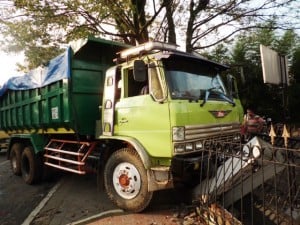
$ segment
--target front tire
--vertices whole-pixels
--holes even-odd
[[[23,149],[23,145],[20,143],[14,143],[12,146],[10,153],[10,160],[11,168],[14,174],[20,176],[21,174],[21,153]]]
[[[149,204],[153,196],[153,192],[148,192],[148,184],[147,173],[141,160],[136,152],[127,148],[124,148],[114,152],[108,160],[105,166],[104,171],[104,181],[105,189],[111,201],[119,207],[125,210],[133,212],[140,212],[144,210]]]
[[[25,148],[22,154],[21,164],[22,176],[24,181],[28,184],[32,184],[38,181],[40,177],[41,171],[41,164],[39,160],[39,157],[35,155],[32,147],[31,146]]]

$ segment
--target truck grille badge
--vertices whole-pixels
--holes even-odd
[[[226,111],[220,110],[222,111],[208,111],[216,118],[223,118],[228,115],[231,111],[232,110],[224,110]]]

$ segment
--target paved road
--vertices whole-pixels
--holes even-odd
[[[108,211],[122,212],[122,210],[116,208],[108,199],[104,191],[97,188],[96,176],[92,174],[83,176],[69,173],[60,173],[51,181],[44,181],[35,185],[28,185],[23,182],[22,178],[12,174],[9,161],[6,158],[6,152],[1,150],[0,155],[0,224],[3,225],[59,225],[64,225],[83,220],[87,220],[92,217],[96,217]],[[176,207],[184,201],[184,195],[174,190],[165,190],[167,191],[156,192],[153,200],[149,208],[150,211],[154,209],[157,210]]]
[[[65,224],[87,217],[105,210],[109,210],[113,207],[104,194],[99,194],[96,187],[97,185],[95,176],[81,176],[68,173],[60,173],[50,181],[44,181],[35,185],[29,185],[25,184],[22,178],[13,174],[10,167],[10,162],[6,158],[6,150],[0,151],[0,224],[3,225],[38,224],[40,225],[45,224]]]
[[[92,216],[93,215],[115,208],[108,199],[104,193],[97,190],[96,176],[92,175],[81,176],[69,173],[60,173],[50,181],[44,181],[35,185],[29,185],[25,184],[22,178],[13,174],[10,167],[10,162],[6,158],[6,150],[0,151],[0,224],[3,225],[37,224],[41,225],[56,224],[65,224]]]
[[[6,153],[3,149],[0,153],[0,225],[19,225],[23,223],[23,222],[31,212],[47,194],[51,188],[55,185],[56,181],[46,182],[39,184],[30,186],[24,183],[21,177],[13,175],[10,166],[10,162],[6,158]]]
[[[87,175],[83,176],[69,173],[63,176],[56,191],[42,209],[35,217],[31,224],[34,225],[52,225],[67,224],[76,221],[84,219],[107,210],[116,209],[108,199],[104,193],[97,190],[97,184],[95,175]]]
[[[4,149],[0,149],[0,163],[7,161],[6,156],[6,150]]]
[[[88,175],[82,176],[69,173],[62,177],[59,187],[40,212],[35,217],[31,224],[32,225],[56,225],[77,224],[78,221],[87,221],[78,224],[86,224],[104,213],[111,212],[116,212],[119,214],[123,212],[111,203],[104,191],[97,188],[97,183],[95,175]],[[150,212],[153,210],[161,210],[178,207],[183,202],[184,194],[173,190],[166,190],[164,191],[156,192],[148,210]]]

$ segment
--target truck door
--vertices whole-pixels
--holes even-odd
[[[151,156],[158,157],[171,157],[171,152],[165,150],[168,149],[172,149],[171,147],[169,110],[169,106],[166,97],[165,87],[163,89],[163,83],[159,73],[159,69],[154,64],[149,67],[147,75],[147,81],[143,82],[138,82],[134,80],[133,72],[133,68],[130,67],[123,69],[122,78],[122,93],[121,98],[117,101],[115,109],[116,111],[116,121],[115,134],[125,136],[131,137],[139,141],[149,153]]]

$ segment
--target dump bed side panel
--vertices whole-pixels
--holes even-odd
[[[50,128],[56,130],[63,127],[68,129],[71,127],[70,120],[71,117],[69,109],[68,92],[68,84],[67,80],[59,80],[44,87],[27,90],[9,90],[2,96],[0,101],[1,129],[12,133],[19,132],[46,132]]]

